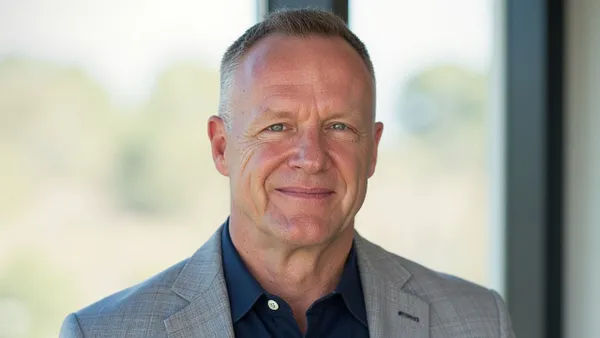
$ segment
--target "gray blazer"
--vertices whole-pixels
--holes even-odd
[[[500,296],[495,292],[456,278],[438,273],[388,252],[355,233],[355,242],[368,319],[369,337],[384,338],[392,337],[415,338],[514,337],[507,309]],[[142,283],[105,298],[67,317],[62,326],[60,337],[140,337],[199,338],[234,337],[226,286],[223,274],[221,255],[221,227],[192,257],[175,265]]]

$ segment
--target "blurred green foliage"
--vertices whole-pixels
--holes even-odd
[[[0,247],[15,244],[9,236],[20,231],[22,242],[8,251],[8,258],[0,261],[0,337],[22,338],[55,337],[65,312],[76,310],[79,297],[77,279],[69,278],[69,265],[43,250],[71,247],[61,242],[60,228],[70,229],[70,219],[52,218],[52,209],[60,206],[60,201],[50,205],[48,214],[35,215],[40,200],[57,198],[49,192],[75,186],[100,194],[116,208],[133,215],[180,215],[202,207],[197,204],[203,191],[206,201],[217,186],[211,175],[215,175],[206,134],[206,119],[217,112],[219,88],[218,71],[192,61],[182,61],[168,67],[158,75],[149,96],[137,105],[125,107],[115,104],[102,86],[79,68],[45,61],[12,57],[0,60],[0,231]],[[442,65],[426,69],[413,77],[399,96],[399,120],[410,132],[416,151],[429,160],[428,165],[440,171],[448,170],[448,162],[469,168],[480,165],[485,146],[484,137],[487,106],[487,78],[483,75],[455,66]],[[128,272],[138,278],[139,272],[154,269],[145,266],[130,267],[125,263]],[[85,258],[96,264],[93,247]],[[43,249],[35,246],[47,242],[49,247]],[[55,238],[36,238],[57,233]],[[77,255],[81,252],[67,252],[62,255]],[[112,239],[102,238],[109,246]],[[75,224],[81,228],[89,224]]]
[[[410,141],[420,144],[424,154],[429,153],[429,157],[437,162],[435,165],[446,170],[453,168],[469,168],[478,167],[485,163],[485,157],[488,146],[487,136],[489,115],[489,79],[488,75],[454,64],[438,64],[418,72],[407,81],[398,97],[398,119],[401,125],[412,137]]]
[[[70,288],[66,274],[61,274],[59,269],[49,261],[44,258],[44,254],[30,249],[29,251],[14,254],[7,267],[5,267],[0,275],[0,337],[4,338],[15,337],[48,337],[50,332],[56,332],[56,323],[62,320],[63,314],[56,310],[66,306],[73,306],[76,295]]]
[[[206,162],[210,158],[205,126],[208,116],[216,113],[218,98],[218,71],[191,61],[184,61],[170,66],[159,75],[148,98],[134,107],[125,107],[114,104],[105,89],[79,68],[38,60],[12,57],[0,59],[0,227],[7,235],[22,230],[33,235],[31,243],[8,252],[7,260],[0,260],[0,337],[31,338],[55,336],[66,309],[75,310],[75,303],[68,296],[77,298],[75,280],[62,277],[69,275],[62,264],[53,264],[52,259],[34,247],[36,236],[43,236],[40,230],[53,225],[67,226],[66,221],[59,219],[35,219],[35,206],[47,193],[61,187],[79,186],[109,196],[103,200],[115,202],[115,207],[132,214],[149,215],[172,213],[194,207],[193,202],[203,187],[203,175],[209,167]],[[0,246],[10,245],[10,239],[0,234]],[[19,230],[14,224],[24,224],[33,228]]]
[[[123,207],[142,212],[156,212],[167,211],[184,204],[192,192],[194,178],[206,167],[203,163],[208,153],[205,129],[207,116],[216,113],[218,96],[218,72],[189,61],[178,63],[168,68],[159,76],[148,100],[133,108],[124,108],[111,104],[107,92],[82,70],[35,60],[8,58],[0,61],[0,186],[4,192],[0,198],[0,209],[14,213],[27,204],[22,202],[32,193],[39,190],[39,184],[65,179],[98,184],[103,187],[109,187]],[[172,168],[176,168],[178,175],[171,175]]]

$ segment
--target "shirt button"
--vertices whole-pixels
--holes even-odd
[[[279,309],[279,306],[277,302],[273,300],[268,300],[268,306],[271,310],[275,311]]]

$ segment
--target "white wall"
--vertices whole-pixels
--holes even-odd
[[[566,80],[567,100],[566,107],[567,119],[567,145],[566,234],[566,285],[565,290],[566,318],[565,333],[567,338],[600,338],[600,0],[576,0],[567,2],[567,65]]]

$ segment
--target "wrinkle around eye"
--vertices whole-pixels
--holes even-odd
[[[342,122],[333,122],[327,126],[326,130],[338,133],[351,133],[356,135],[360,135],[361,134],[358,129],[354,126],[348,123]],[[342,125],[345,127],[342,129],[338,129],[333,126]]]
[[[294,128],[287,124],[282,122],[278,123],[272,124],[255,132],[255,137],[260,139],[267,140],[272,140],[279,139],[285,135],[289,135],[290,132],[294,130]],[[280,126],[281,130],[271,130],[275,126]]]
[[[335,131],[347,131],[352,129],[352,127],[345,123],[341,122],[333,122],[329,127],[329,129],[331,129]],[[338,129],[333,127],[337,125],[344,126],[344,129]]]
[[[273,124],[264,129],[265,131],[279,133],[279,132],[283,132],[289,130],[290,128],[283,123],[277,123]],[[281,126],[282,128],[282,130],[272,130],[271,128],[275,126]]]

